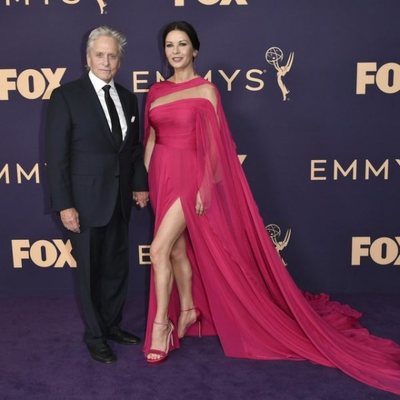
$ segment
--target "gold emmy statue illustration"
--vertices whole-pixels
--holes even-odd
[[[277,79],[278,85],[281,90],[284,101],[289,100],[287,96],[290,92],[286,86],[283,81],[283,77],[289,72],[292,66],[294,59],[294,52],[290,52],[287,61],[285,65],[278,64],[283,60],[284,56],[282,50],[277,47],[271,47],[266,51],[265,56],[266,60],[269,64],[274,66],[277,72]]]
[[[288,229],[286,232],[283,240],[279,240],[279,239],[281,235],[281,230],[279,226],[275,224],[270,224],[266,226],[266,229],[273,243],[285,266],[287,265],[282,256],[280,253],[288,244],[291,236],[291,229]]]
[[[97,0],[98,5],[99,5],[101,15],[105,13],[105,9],[107,5],[107,3],[103,0]]]

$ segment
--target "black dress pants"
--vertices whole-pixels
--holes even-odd
[[[122,310],[126,299],[129,267],[128,236],[128,222],[123,218],[120,198],[119,197],[111,219],[107,225],[100,227],[91,227],[85,228],[79,233],[70,233],[73,250],[73,254],[77,262],[77,282],[83,318],[85,326],[84,340],[86,344],[95,345],[105,340],[105,336],[114,329],[118,328],[122,318]]]

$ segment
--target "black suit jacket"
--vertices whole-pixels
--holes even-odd
[[[106,225],[112,216],[120,190],[124,218],[129,219],[132,202],[132,191],[147,191],[147,175],[143,162],[143,150],[139,140],[139,116],[136,96],[116,83],[116,87],[124,112],[128,128],[126,136],[120,148],[116,147],[105,115],[97,95],[88,75],[80,79],[66,84],[54,90],[50,99],[46,129],[46,157],[52,210],[58,211],[74,207],[79,211],[81,227]]]

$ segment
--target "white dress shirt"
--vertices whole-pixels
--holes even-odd
[[[104,112],[111,132],[112,128],[111,120],[106,103],[105,98],[105,94],[103,88],[107,84],[111,86],[110,91],[110,95],[115,105],[118,114],[122,132],[122,140],[124,140],[126,136],[127,130],[127,123],[118,94],[113,80],[107,83],[100,79],[91,71],[89,71],[89,77],[92,83],[97,94],[102,107]]]

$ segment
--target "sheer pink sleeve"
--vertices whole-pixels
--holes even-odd
[[[143,145],[145,149],[147,142],[149,138],[151,125],[150,122],[149,115],[150,107],[155,98],[155,93],[154,86],[152,86],[149,90],[146,100],[145,106],[144,121],[144,134]]]
[[[210,207],[216,184],[222,180],[220,158],[218,148],[218,141],[220,133],[218,120],[212,105],[208,100],[204,100],[204,102],[198,113],[196,121],[196,138],[197,160],[197,183],[199,190],[200,196],[206,209]]]

